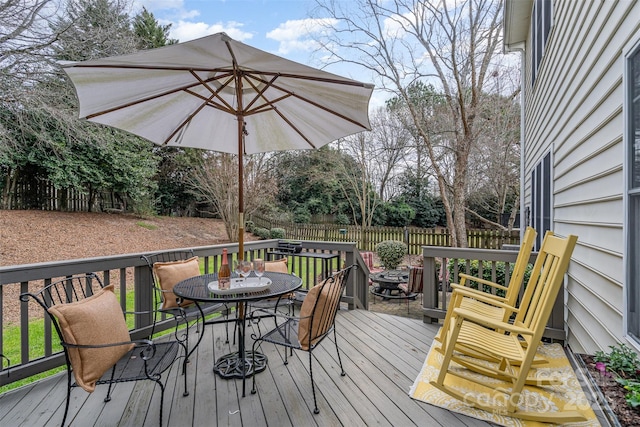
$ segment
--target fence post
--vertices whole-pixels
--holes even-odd
[[[410,252],[410,246],[408,228],[405,226],[404,225],[403,231],[403,235],[404,243],[406,244],[409,254]]]

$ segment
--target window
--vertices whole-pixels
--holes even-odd
[[[627,290],[627,333],[640,343],[640,44],[627,56],[626,87],[627,96],[625,105],[627,113],[627,133],[626,137],[628,150],[628,161],[627,165],[628,175],[628,186],[627,190],[629,215],[627,223],[628,227],[628,239],[627,261],[628,265]]]
[[[532,55],[531,62],[532,69],[531,71],[532,79],[531,84],[534,85],[537,75],[539,66],[543,56],[546,44],[551,27],[552,11],[552,0],[535,0],[532,13],[531,26]]]
[[[549,151],[535,167],[532,174],[531,226],[537,230],[537,234],[535,248],[540,249],[542,239],[546,231],[551,229],[551,154]]]

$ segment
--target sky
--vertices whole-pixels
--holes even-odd
[[[134,4],[139,10],[143,5],[163,25],[171,24],[170,37],[183,42],[220,32],[224,32],[234,39],[285,58],[363,82],[372,83],[371,77],[355,66],[322,64],[320,55],[313,53],[316,46],[314,38],[323,28],[317,21],[309,17],[315,4],[314,0],[135,0]],[[375,92],[369,107],[382,105],[386,96]]]
[[[220,32],[225,32],[234,39],[292,60],[317,66],[320,64],[310,64],[311,54],[315,45],[312,35],[321,28],[314,20],[308,18],[310,9],[314,6],[313,0],[136,0],[136,6],[145,6],[162,25],[171,24],[170,36],[182,42]]]

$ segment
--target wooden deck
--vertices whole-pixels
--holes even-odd
[[[275,346],[265,343],[261,349],[269,357],[268,369],[256,376],[258,393],[251,395],[251,380],[247,380],[247,396],[242,398],[242,380],[223,380],[212,372],[213,359],[230,351],[230,346],[224,343],[224,326],[206,327],[204,338],[189,366],[189,397],[182,397],[183,385],[178,363],[169,371],[164,404],[164,424],[171,426],[374,426],[490,426],[484,422],[454,413],[411,399],[408,392],[424,361],[437,327],[417,320],[361,310],[340,310],[337,320],[338,339],[346,376],[340,377],[334,344],[326,340],[315,352],[314,371],[317,386],[320,414],[314,416],[308,369],[308,354],[300,352],[291,357],[289,365],[285,366]],[[110,403],[103,402],[107,386],[99,386],[92,395],[78,388],[72,389],[70,413],[67,422],[75,426],[158,426],[159,388],[151,381],[117,384]],[[0,426],[54,426],[60,424],[64,409],[66,375],[58,375],[0,396]]]

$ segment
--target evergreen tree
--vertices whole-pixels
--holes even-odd
[[[169,32],[172,24],[164,25],[160,25],[152,13],[151,13],[143,6],[143,10],[133,18],[133,31],[138,40],[138,49],[149,49],[156,48],[177,43],[178,39],[169,39]]]

